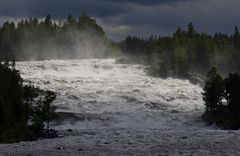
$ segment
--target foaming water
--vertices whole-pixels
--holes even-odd
[[[196,128],[203,125],[199,119],[199,117],[203,111],[203,102],[201,96],[202,89],[197,85],[193,85],[187,80],[182,80],[170,78],[166,79],[154,78],[146,74],[146,67],[141,65],[130,65],[116,64],[114,59],[91,59],[87,60],[61,60],[41,61],[17,62],[17,68],[20,72],[22,76],[26,81],[30,81],[42,89],[51,90],[57,92],[57,98],[53,103],[58,107],[57,112],[63,112],[74,113],[77,118],[74,122],[68,122],[55,126],[59,128],[76,128],[78,129],[91,128],[162,128],[166,129],[191,127]]]

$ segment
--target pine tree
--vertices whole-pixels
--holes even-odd
[[[224,96],[224,81],[220,74],[218,73],[216,68],[212,68],[210,72],[208,72],[206,81],[205,82],[205,86],[203,90],[205,92],[201,93],[203,94],[203,99],[205,103],[206,109],[206,113],[217,113],[222,110],[221,109],[223,104],[222,105],[222,100]]]
[[[6,62],[0,64],[0,142],[14,142],[16,141],[34,139],[40,137],[43,133],[44,124],[46,123],[49,128],[49,122],[53,119],[54,115],[55,108],[51,104],[56,97],[55,93],[48,91],[42,91],[30,85],[23,85],[23,80],[18,72],[15,68],[15,62],[10,63],[6,61]],[[41,100],[35,100],[39,96],[45,92],[45,97]]]
[[[51,15],[49,13],[46,18],[44,23],[46,28],[49,29],[51,29],[53,24],[52,25]]]
[[[188,28],[187,33],[190,38],[192,38],[196,36],[196,32],[194,27],[192,23],[191,22],[188,24]]]

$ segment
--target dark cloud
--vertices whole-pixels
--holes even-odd
[[[232,33],[234,25],[240,25],[239,15],[240,1],[238,0],[158,0],[0,0],[0,24],[5,19],[9,19],[13,20],[19,18],[32,16],[37,17],[44,17],[49,13],[55,18],[61,18],[65,17],[70,13],[77,17],[84,11],[91,16],[95,17],[99,23],[103,26],[108,35],[114,39],[119,40],[130,34],[145,37],[152,34],[161,35],[170,35],[177,26],[185,27],[191,20],[199,31],[212,33],[217,32]]]
[[[102,1],[110,2],[125,3],[133,3],[137,4],[150,5],[154,5],[165,4],[169,5],[179,3],[195,1],[197,0],[104,0]]]
[[[238,15],[240,11],[240,1],[236,0],[224,1],[226,0],[211,0],[207,1],[201,0],[199,1],[187,1],[180,3],[176,5],[146,5],[132,5],[131,13],[122,14],[115,17],[109,18],[105,18],[105,23],[113,22],[129,26],[131,28],[130,34],[132,34],[143,37],[151,35],[171,35],[178,25],[179,26],[185,29],[188,22],[193,22],[197,30],[201,32],[206,32],[210,33],[221,32],[229,34],[232,34],[236,25],[240,26],[240,21]]]
[[[122,6],[117,5],[119,4],[108,2],[109,3],[99,0],[87,0],[89,1],[83,0],[0,0],[0,15],[5,16],[12,16],[16,17],[27,16],[33,16],[40,17],[44,16],[48,13],[49,13],[56,17],[64,17],[68,14],[71,13],[77,15],[75,16],[79,15],[84,11],[85,11],[93,15],[104,16],[113,15],[118,14],[125,11],[125,8]]]
[[[112,16],[118,14],[130,12],[132,8],[128,8],[130,4],[143,5],[168,5],[177,4],[185,2],[197,1],[195,0],[141,0],[87,0],[0,0],[0,15],[5,16],[13,16],[17,17],[26,16],[45,16],[48,12],[55,16],[63,16],[69,13],[72,13],[77,15],[81,13],[82,11],[86,11],[91,14],[99,16]]]

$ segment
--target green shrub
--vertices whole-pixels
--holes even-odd
[[[202,116],[205,121],[209,124],[215,124],[220,127],[224,129],[239,129],[240,127],[240,78],[239,74],[235,73],[236,74],[229,74],[229,76],[223,80],[223,79],[219,73],[217,72],[216,68],[214,68],[209,72],[208,72],[203,94],[203,99],[205,103],[206,108],[204,113]],[[224,105],[223,102],[225,99],[226,103]]]
[[[34,139],[40,136],[43,132],[45,123],[49,123],[52,118],[52,114],[54,114],[54,109],[51,105],[52,102],[56,97],[55,93],[48,91],[43,91],[31,85],[23,85],[23,80],[20,75],[18,71],[14,67],[15,63],[10,64],[7,62],[3,62],[5,63],[0,63],[0,142],[8,142],[6,143],[14,142],[22,140],[29,140]],[[43,98],[36,98],[41,97]]]

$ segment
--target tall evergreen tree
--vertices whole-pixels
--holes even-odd
[[[206,108],[206,112],[209,113],[217,113],[221,110],[223,103],[222,105],[222,100],[224,96],[224,81],[220,74],[218,73],[216,68],[213,68],[208,72],[206,81],[205,82],[205,86],[203,89],[203,99],[205,103]]]
[[[191,22],[188,24],[188,28],[187,33],[190,38],[191,38],[195,37],[196,33],[195,29],[192,23]]]
[[[46,17],[45,22],[44,21],[45,26],[47,29],[51,29],[53,24],[52,23],[51,15],[49,13]]]

